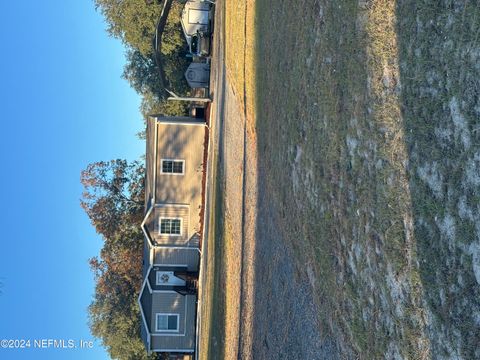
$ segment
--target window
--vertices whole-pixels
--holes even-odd
[[[171,314],[157,313],[156,316],[156,331],[159,332],[178,332],[179,330],[179,314]]]
[[[166,174],[177,174],[183,175],[184,173],[184,160],[178,160],[162,159],[162,164],[161,173]]]
[[[181,228],[182,220],[179,218],[160,218],[160,227],[159,231],[161,235],[181,235]]]

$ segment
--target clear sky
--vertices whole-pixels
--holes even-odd
[[[94,340],[88,329],[87,308],[92,299],[94,284],[87,260],[97,254],[102,244],[79,205],[81,186],[79,180],[80,172],[90,162],[119,158],[136,159],[145,152],[144,144],[135,135],[143,126],[138,108],[140,99],[121,77],[124,61],[124,49],[120,42],[107,36],[101,15],[95,12],[92,0],[0,1],[1,91],[0,170],[1,216],[0,279],[3,283],[0,298],[0,339],[51,339]],[[36,349],[20,350],[0,350],[0,359],[109,359],[98,340],[91,350]]]

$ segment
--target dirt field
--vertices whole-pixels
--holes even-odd
[[[479,149],[480,83],[480,7],[474,1],[422,1],[404,0],[271,2],[258,0],[243,2],[231,0],[225,8],[225,106],[219,133],[216,244],[215,270],[210,290],[213,305],[207,358],[248,359],[355,359],[480,359],[480,153]]]

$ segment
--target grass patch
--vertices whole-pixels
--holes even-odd
[[[256,72],[254,59],[257,33],[255,31],[255,0],[249,0],[241,1],[236,0],[225,2],[225,37],[225,60],[228,77],[241,106],[249,122],[249,131],[253,135],[253,119],[255,115],[255,98]]]
[[[213,196],[214,202],[214,210],[209,213],[209,219],[208,250],[206,282],[204,301],[201,306],[201,310],[203,318],[201,334],[202,334],[200,347],[202,350],[198,357],[202,360],[217,359],[224,359],[225,349],[225,309],[226,305],[225,282],[225,268],[224,257],[225,251],[223,239],[223,220],[224,198],[221,189],[223,185],[223,177],[221,169],[216,158],[215,163],[212,167],[215,172],[215,184],[211,187],[214,192]]]
[[[400,356],[420,358],[429,352],[421,303],[423,294],[416,262],[416,246],[413,234],[412,206],[406,165],[408,159],[399,94],[399,73],[397,59],[396,11],[394,1],[357,2],[303,1],[285,4],[274,4],[257,0],[256,29],[257,52],[255,57],[256,75],[256,122],[260,160],[271,172],[267,190],[290,217],[284,226],[300,261],[311,260],[316,266],[318,300],[324,312],[322,327],[341,343],[343,353],[352,356],[374,358]]]
[[[239,98],[243,102],[245,78],[245,56],[246,40],[245,33],[246,9],[247,3],[244,1],[226,1],[224,5],[225,7],[225,61],[227,72],[227,74],[235,93]]]
[[[208,253],[206,281],[204,301],[201,307],[203,318],[201,336],[201,347],[200,359],[221,359],[232,358],[238,347],[239,303],[239,273],[235,254],[233,234],[230,223],[225,211],[224,180],[224,175],[216,153],[214,167],[215,171],[213,177],[215,181],[212,187],[214,191],[213,197],[214,201],[213,211],[209,215]]]
[[[397,4],[400,73],[402,84],[401,101],[403,105],[411,172],[411,189],[413,201],[413,211],[417,233],[421,280],[425,288],[425,301],[430,305],[432,353],[467,359],[480,357],[480,350],[474,344],[480,342],[478,323],[480,316],[480,284],[473,271],[472,245],[478,244],[480,232],[480,216],[475,198],[478,192],[477,171],[469,171],[479,152],[479,135],[477,131],[480,112],[479,102],[480,54],[478,43],[480,31],[480,8],[471,1],[426,1],[422,2],[406,1]]]
[[[345,357],[425,359],[435,355],[470,359],[478,357],[480,302],[479,275],[473,272],[480,259],[476,249],[480,235],[480,211],[478,204],[480,177],[480,104],[479,100],[480,58],[480,10],[473,1],[349,1],[305,0],[294,2],[272,2],[258,0],[226,2],[226,60],[228,76],[247,116],[249,131],[257,137],[259,165],[270,171],[265,189],[283,221],[282,230],[290,240],[298,262],[314,264],[317,298],[321,311],[322,329],[337,341]]]

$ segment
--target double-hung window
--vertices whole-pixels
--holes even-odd
[[[178,218],[162,218],[161,216],[160,220],[160,224],[159,231],[160,235],[170,235],[177,236],[181,235],[181,231],[182,219]]]
[[[179,330],[179,314],[157,313],[156,316],[156,331],[159,332],[178,332]]]
[[[161,173],[164,174],[183,175],[184,173],[184,168],[185,162],[184,160],[166,159],[162,159]]]

